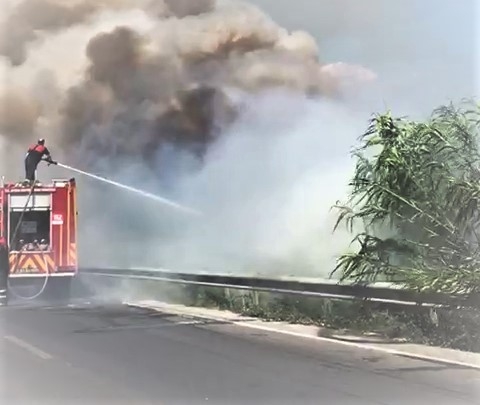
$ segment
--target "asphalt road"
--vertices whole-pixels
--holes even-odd
[[[118,305],[81,304],[73,307],[17,307],[1,308],[0,315],[2,330],[1,353],[3,364],[0,402],[4,404],[186,404],[206,403],[227,404],[253,403],[320,404],[471,404],[480,403],[480,372],[351,348],[331,343],[325,343],[258,331],[233,325],[188,318]]]

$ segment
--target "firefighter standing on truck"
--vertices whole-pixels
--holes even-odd
[[[29,148],[25,157],[25,162],[26,180],[32,185],[35,181],[35,176],[38,165],[44,156],[46,161],[50,164],[57,164],[52,159],[49,150],[45,146],[45,139],[39,139],[37,144],[33,145]]]

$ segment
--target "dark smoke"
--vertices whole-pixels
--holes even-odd
[[[194,16],[198,15],[212,11],[215,7],[216,0],[197,0],[193,1],[189,0],[165,0],[166,5],[171,14],[179,18],[190,16]],[[152,1],[153,4],[158,2]]]
[[[335,132],[336,114],[345,114],[344,110],[329,104],[344,94],[344,87],[369,82],[375,77],[370,71],[356,66],[324,63],[315,40],[306,32],[285,30],[252,4],[236,1],[123,0],[118,2],[103,0],[8,0],[12,10],[3,19],[8,30],[0,48],[12,91],[0,92],[6,103],[15,110],[0,127],[2,142],[23,149],[29,133],[32,142],[38,136],[45,137],[56,157],[67,164],[162,194],[166,191],[207,211],[215,219],[198,227],[186,223],[158,222],[159,212],[154,206],[132,215],[133,200],[118,196],[113,205],[111,190],[102,186],[84,185],[83,218],[85,245],[95,252],[107,233],[115,236],[101,252],[110,258],[124,250],[124,242],[137,254],[147,250],[158,252],[173,265],[185,253],[193,266],[213,260],[219,263],[239,262],[243,256],[252,261],[285,260],[294,248],[296,256],[314,263],[326,248],[318,242],[315,221],[301,217],[314,211],[305,209],[296,198],[295,184],[309,184],[300,176],[324,163],[331,153],[319,146]],[[8,174],[21,164],[21,152],[1,162]],[[304,130],[297,129],[323,109],[328,111],[321,120],[327,127],[323,130],[310,121]],[[300,164],[285,157],[316,150],[326,155],[312,154]],[[318,207],[318,192],[324,184],[310,188],[315,196],[308,200]],[[11,95],[23,93],[30,96],[17,102]],[[290,229],[290,220],[299,223],[297,233]],[[283,235],[281,243],[271,243],[280,231]],[[306,250],[317,252],[306,259]],[[342,131],[352,133],[348,124]],[[256,212],[263,204],[267,209]]]
[[[28,58],[28,49],[38,42],[39,46],[78,26],[91,25],[93,34],[83,51],[88,61],[82,80],[69,86],[59,100],[56,111],[43,108],[43,127],[68,156],[82,150],[82,164],[91,164],[98,156],[109,157],[152,158],[162,145],[173,143],[201,156],[226,127],[234,121],[238,107],[228,95],[231,88],[252,93],[281,87],[315,96],[334,96],[338,88],[336,68],[323,66],[320,62],[315,42],[308,34],[301,32],[288,33],[253,6],[235,1],[229,2],[174,0],[140,1],[135,8],[133,1],[81,0],[72,2],[60,0],[23,0],[17,5],[6,20],[7,35],[3,37],[0,51],[21,69]],[[145,34],[130,26],[119,26],[111,30],[94,33],[101,12],[127,12],[134,9],[150,19],[153,29]],[[23,132],[40,132],[32,118],[18,124],[14,113],[8,123],[2,126],[2,133],[8,136]],[[44,104],[48,100],[37,100]]]
[[[208,147],[235,118],[238,105],[234,105],[225,91],[232,88],[253,92],[277,88],[285,88],[311,95],[334,96],[338,85],[334,67],[323,67],[318,61],[316,45],[308,34],[300,32],[289,34],[276,25],[258,10],[248,5],[234,2],[216,9],[213,1],[189,2],[150,2],[145,9],[151,10],[152,6],[162,4],[162,13],[168,16],[173,12],[177,18],[155,17],[159,19],[153,34],[145,36],[128,27],[118,27],[109,32],[102,32],[90,39],[85,50],[88,62],[83,82],[68,89],[61,111],[61,147],[71,156],[74,151],[82,150],[82,164],[93,164],[97,156],[121,158],[126,156],[152,160],[163,145],[172,143],[202,156]],[[85,159],[85,150],[91,159]]]

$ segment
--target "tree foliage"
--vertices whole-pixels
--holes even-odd
[[[343,279],[347,278],[368,281],[382,277],[406,283],[410,287],[421,291],[430,290],[454,293],[480,292],[480,152],[479,147],[480,105],[473,102],[465,102],[458,106],[450,105],[437,108],[427,122],[418,122],[402,118],[395,118],[389,113],[374,115],[367,130],[360,138],[360,146],[354,150],[353,154],[357,161],[348,201],[342,205],[338,204],[339,216],[335,229],[344,222],[352,232],[360,224],[361,230],[353,240],[360,246],[356,252],[342,255],[338,260],[335,272],[341,272]]]

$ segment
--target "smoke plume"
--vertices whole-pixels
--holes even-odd
[[[130,195],[85,180],[80,182],[80,222],[83,247],[95,264],[163,265],[195,271],[202,267],[229,271],[330,272],[335,255],[347,245],[344,235],[332,240],[330,206],[343,196],[351,167],[348,150],[365,125],[371,103],[363,104],[366,90],[376,82],[376,74],[361,66],[338,62],[328,63],[314,37],[302,30],[286,30],[253,4],[230,0],[6,0],[0,19],[5,35],[0,36],[0,66],[8,81],[0,91],[3,109],[0,119],[0,141],[10,149],[0,168],[9,176],[21,176],[23,148],[37,137],[45,137],[58,160],[189,204],[206,213],[202,221],[184,218]],[[66,174],[41,171],[47,177]]]

